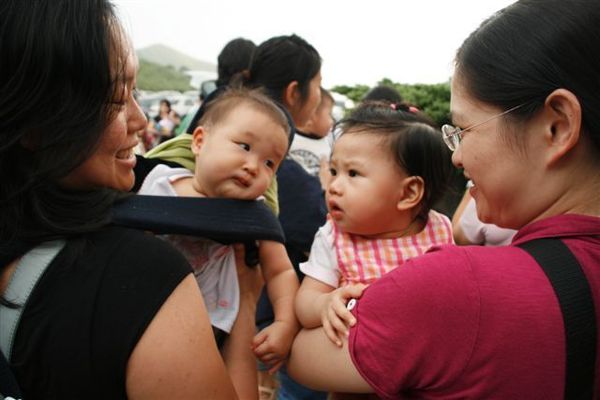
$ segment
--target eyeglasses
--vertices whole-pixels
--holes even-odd
[[[461,143],[464,133],[502,116],[503,116],[525,105],[527,103],[524,103],[517,106],[511,108],[484,121],[463,129],[447,124],[442,126],[441,130],[443,135],[443,139],[444,141],[451,151],[455,151]]]

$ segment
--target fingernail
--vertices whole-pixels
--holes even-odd
[[[354,299],[350,299],[347,305],[347,309],[350,310],[351,310],[355,307],[356,303],[356,299],[352,298]]]

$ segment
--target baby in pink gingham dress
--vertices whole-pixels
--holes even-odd
[[[330,164],[331,177],[326,193],[329,212],[327,222],[316,234],[308,261],[299,266],[305,277],[297,294],[295,305],[298,319],[305,328],[323,326],[326,335],[340,347],[350,325],[356,322],[346,306],[350,298],[359,296],[365,287],[409,259],[423,254],[433,246],[453,243],[451,221],[444,215],[432,210],[432,206],[443,194],[452,168],[450,155],[439,132],[418,112],[386,103],[363,103],[341,125],[341,134],[334,144]]]

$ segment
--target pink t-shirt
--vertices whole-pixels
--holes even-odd
[[[349,345],[351,357],[358,370],[383,399],[411,398],[434,399],[463,398],[484,399],[562,399],[564,392],[565,370],[565,340],[562,316],[556,295],[542,269],[524,250],[513,246],[534,239],[548,237],[561,237],[581,264],[591,287],[598,322],[600,319],[600,218],[577,215],[563,215],[535,222],[521,229],[513,240],[513,245],[504,247],[460,246],[436,247],[423,256],[411,260],[386,275],[366,289],[353,311],[359,323],[350,331]],[[598,378],[600,357],[597,356],[596,373]]]

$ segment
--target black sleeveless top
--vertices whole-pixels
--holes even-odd
[[[126,399],[125,377],[128,359],[138,341],[161,306],[177,286],[192,270],[181,254],[167,243],[144,232],[110,226],[98,232],[70,240],[49,266],[31,295],[22,316],[15,338],[11,362],[25,399]]]

